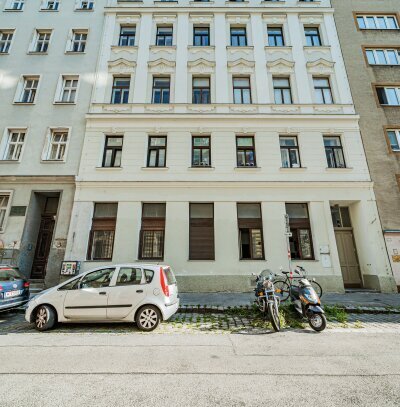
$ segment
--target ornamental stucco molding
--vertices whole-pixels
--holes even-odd
[[[334,72],[334,67],[335,63],[321,58],[317,60],[316,61],[308,62],[306,66],[309,73],[314,74],[330,74]]]
[[[197,73],[201,74],[212,73],[214,72],[215,64],[215,62],[208,61],[202,58],[201,58],[194,61],[192,61],[188,62],[187,67],[188,65],[188,71],[191,73]]]
[[[324,18],[322,14],[300,14],[299,17],[300,22],[301,22],[304,24],[319,24],[323,23],[324,19]]]
[[[145,106],[145,110],[151,112],[161,112],[159,113],[169,112],[173,111],[173,106],[167,105],[157,104],[153,104],[155,105],[149,105]]]
[[[114,105],[112,106],[103,106],[103,110],[104,112],[119,113],[129,112],[131,111],[130,107],[124,106]]]
[[[253,73],[254,69],[255,63],[254,61],[249,61],[242,58],[235,61],[229,62],[227,64],[229,73],[233,73],[244,74],[249,74]]]
[[[154,14],[153,17],[153,21],[155,21],[157,23],[165,24],[169,23],[173,23],[176,21],[177,17],[177,15],[175,14]]]
[[[265,23],[266,22],[268,24],[283,24],[285,23],[287,19],[287,15],[283,14],[263,14],[262,17]]]
[[[128,61],[122,58],[116,59],[118,60],[108,62],[108,68],[110,73],[117,74],[133,73],[135,69],[136,65],[136,62],[132,61]]]
[[[151,45],[150,48],[151,53],[156,54],[161,53],[165,53],[171,55],[173,55],[176,51],[176,46],[163,46]]]
[[[230,111],[234,112],[249,113],[255,113],[258,111],[258,107],[257,106],[245,105],[233,105],[229,106]]]
[[[229,55],[242,54],[251,55],[253,52],[254,47],[250,46],[228,46],[227,49],[227,51]]]
[[[342,112],[342,108],[340,106],[330,105],[323,105],[319,106],[314,106],[314,110],[315,112],[324,113],[335,113]]]
[[[215,47],[213,46],[206,46],[208,47],[202,46],[188,46],[188,49],[191,54],[195,54],[202,53],[209,55],[211,55],[214,53],[215,49]]]
[[[289,74],[294,72],[294,70],[295,62],[286,60],[287,59],[280,58],[276,60],[275,61],[267,62],[266,66],[267,66],[269,72],[279,74]]]
[[[136,54],[138,50],[138,47],[134,46],[123,46],[113,45],[115,46],[111,46],[111,49],[112,53],[116,54],[125,53],[132,54]]]
[[[215,106],[205,105],[188,105],[187,108],[188,111],[201,112],[212,112],[216,110],[216,108]]]
[[[190,14],[189,17],[189,21],[193,23],[200,24],[208,24],[212,23],[214,17],[213,14]]]
[[[140,20],[140,15],[138,14],[129,14],[131,15],[119,14],[121,15],[117,15],[116,18],[117,23],[122,24],[137,24]]]
[[[297,106],[278,105],[277,105],[275,106],[271,106],[271,110],[275,112],[284,113],[295,113],[300,111],[300,108]]]
[[[249,22],[250,20],[250,15],[248,14],[227,14],[226,19],[226,21],[230,23],[231,24],[245,24]]]
[[[148,62],[149,73],[150,72],[159,74],[174,73],[175,69],[175,65],[176,65],[174,61],[169,61],[163,58],[161,58],[154,61]]]

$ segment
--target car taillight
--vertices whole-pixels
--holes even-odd
[[[160,267],[160,281],[162,290],[165,296],[169,297],[169,288],[167,284],[165,275],[164,271],[162,267]]]
[[[3,288],[0,284],[0,291],[4,290],[3,289]]]
[[[30,284],[29,282],[24,282],[23,288],[24,287],[25,288],[29,288]]]

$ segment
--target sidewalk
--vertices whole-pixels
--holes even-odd
[[[344,308],[349,312],[354,311],[386,312],[391,308],[397,308],[400,313],[400,294],[388,294],[365,292],[354,292],[345,294],[327,293],[323,294],[322,299],[323,305],[338,305]],[[213,308],[217,307],[224,308],[230,307],[251,306],[254,300],[254,293],[180,293],[181,307],[196,306],[203,308]]]

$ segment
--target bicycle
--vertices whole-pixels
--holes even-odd
[[[290,295],[290,291],[292,287],[297,287],[297,285],[293,284],[293,280],[300,280],[306,277],[306,272],[304,268],[300,266],[296,266],[294,272],[298,276],[290,275],[290,272],[281,270],[281,271],[285,276],[285,280],[274,280],[275,293],[279,298],[281,302],[286,301]],[[321,299],[323,292],[321,285],[314,280],[313,278],[310,282],[317,294]]]

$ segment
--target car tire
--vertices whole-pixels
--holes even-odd
[[[137,312],[135,320],[138,328],[142,331],[148,332],[152,331],[157,328],[157,327],[161,321],[161,314],[158,308],[154,306],[150,305],[145,305]]]
[[[39,331],[45,331],[50,329],[53,328],[56,322],[56,314],[53,308],[47,305],[41,305],[35,310],[34,321],[35,328]]]

